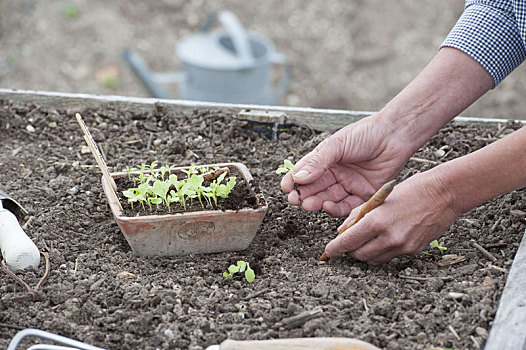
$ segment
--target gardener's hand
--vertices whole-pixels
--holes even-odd
[[[288,198],[289,203],[295,205],[301,204],[302,209],[309,211],[324,210],[331,216],[342,217],[349,215],[351,210],[363,203],[375,193],[378,188],[388,181],[394,179],[413,152],[410,147],[408,141],[399,136],[391,123],[384,121],[383,116],[379,113],[373,116],[365,118],[340,130],[322,142],[312,151],[301,159],[294,167],[294,182],[290,174],[285,175],[281,182],[281,188],[285,193],[289,193]],[[298,185],[299,195],[294,189],[294,183]]]
[[[346,254],[356,259],[376,264],[385,263],[400,255],[412,255],[417,254],[427,247],[430,242],[441,236],[460,214],[455,207],[455,198],[441,182],[433,170],[415,175],[403,182],[396,185],[393,191],[384,203],[367,214],[357,223],[342,233],[328,244],[325,251],[328,257],[336,257]],[[337,230],[340,231],[344,224],[355,218],[358,214],[361,207],[357,207]]]

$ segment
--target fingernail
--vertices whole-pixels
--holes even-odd
[[[299,172],[295,174],[294,178],[300,179],[298,178],[304,178],[308,176],[309,174],[310,173],[306,170],[300,170]]]

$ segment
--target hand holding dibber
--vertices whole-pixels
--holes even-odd
[[[353,220],[348,223],[338,230],[338,236],[354,225],[368,213],[383,203],[388,196],[392,191],[397,181],[393,180],[383,185],[365,204],[364,204],[357,217]],[[321,261],[325,261],[329,259],[324,252],[318,260]]]

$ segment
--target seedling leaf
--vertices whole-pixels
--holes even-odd
[[[247,281],[247,282],[252,283],[255,279],[255,274],[253,270],[247,265],[247,268],[245,272],[245,277]]]
[[[435,248],[439,249],[441,254],[445,254],[444,253],[448,248],[442,245],[437,241],[439,240],[435,240],[431,242],[428,244],[432,247],[436,247]]]
[[[283,166],[279,167],[276,171],[276,174],[288,173],[289,172],[292,174],[290,175],[294,175],[294,173],[293,169],[294,165],[290,160],[286,159],[283,162]]]
[[[235,274],[233,273],[239,272],[239,267],[235,265],[230,265],[228,269],[228,270],[230,274]]]
[[[238,260],[237,265],[239,268],[239,272],[244,272],[247,266],[247,263],[243,261],[239,261]]]
[[[227,272],[223,272],[223,276],[226,277],[233,277],[234,274],[238,272],[243,273],[244,271],[245,280],[246,278],[247,282],[252,283],[255,279],[255,275],[254,271],[250,267],[249,263],[244,261],[237,261],[237,265],[230,265]]]

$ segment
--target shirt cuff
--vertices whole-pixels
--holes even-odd
[[[495,87],[518,66],[526,59],[526,51],[517,26],[516,22],[500,10],[484,5],[480,5],[474,4],[467,7],[441,46],[441,47],[451,47],[462,51],[473,58],[476,61],[490,74],[493,79]]]

